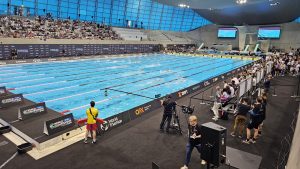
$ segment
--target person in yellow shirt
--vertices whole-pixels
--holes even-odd
[[[90,104],[91,107],[86,110],[87,120],[86,131],[85,140],[84,138],[84,143],[87,143],[88,134],[91,133],[92,135],[92,139],[93,139],[92,143],[95,144],[96,142],[96,131],[98,127],[97,126],[96,122],[97,122],[96,120],[99,113],[98,109],[93,106],[95,106],[95,102],[93,101],[91,101]]]

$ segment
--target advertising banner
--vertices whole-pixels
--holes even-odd
[[[38,103],[33,105],[22,107],[19,109],[18,118],[21,120],[25,120],[29,118],[38,116],[42,114],[47,113],[47,109],[45,104],[44,102],[42,103]]]
[[[1,108],[8,107],[13,105],[17,105],[18,104],[23,103],[23,95],[21,94],[15,94],[11,95],[5,96],[0,97],[0,106]]]
[[[129,113],[127,111],[122,113],[121,113],[105,119],[104,120],[103,124],[100,125],[101,130],[105,132],[117,127],[130,121]]]
[[[60,132],[74,126],[75,124],[74,118],[72,113],[53,119],[49,120],[44,122],[44,133],[47,135],[52,135],[56,133]]]

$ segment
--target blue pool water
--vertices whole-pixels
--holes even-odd
[[[243,60],[219,58],[183,56],[158,54],[152,54],[150,55],[125,57],[121,58],[114,58],[81,60],[58,62],[52,62],[31,64],[0,66],[0,86],[5,86],[8,88],[15,88],[14,93],[22,93],[24,97],[35,102],[46,102],[47,107],[60,112],[69,109],[76,119],[85,118],[85,111],[92,99],[96,102],[96,107],[100,109],[100,118],[106,118],[148,102],[157,94],[166,95],[182,89],[245,65],[253,62]],[[104,88],[110,88],[113,90],[108,90],[108,96],[104,96]],[[138,95],[127,94],[119,91],[131,92]],[[137,95],[148,96],[143,97]]]

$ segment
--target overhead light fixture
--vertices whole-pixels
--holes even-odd
[[[280,2],[275,2],[277,3],[271,3],[270,6],[276,6],[280,4]]]
[[[239,4],[243,4],[247,3],[247,0],[237,0],[236,3]]]
[[[178,6],[182,8],[189,8],[191,7],[185,4],[179,4]]]

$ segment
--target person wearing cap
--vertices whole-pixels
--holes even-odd
[[[161,104],[164,108],[164,110],[162,120],[160,124],[160,131],[162,131],[163,132],[166,121],[167,121],[167,124],[166,131],[168,134],[169,130],[172,117],[173,110],[174,112],[176,108],[176,102],[175,102],[171,100],[171,96],[169,94],[166,99],[162,100],[161,99]]]
[[[96,142],[96,133],[97,127],[98,129],[96,122],[97,122],[96,118],[97,119],[99,112],[97,108],[95,108],[95,102],[93,101],[91,101],[90,104],[91,107],[86,110],[87,119],[86,132],[85,136],[84,143],[87,144],[87,140],[89,133],[91,133],[93,141],[92,142],[94,145]]]

